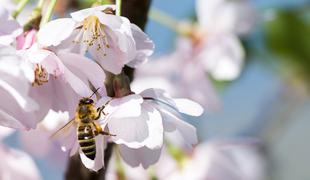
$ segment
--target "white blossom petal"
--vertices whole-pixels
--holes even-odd
[[[105,80],[105,74],[101,67],[90,59],[87,58],[83,56],[71,53],[58,53],[58,56],[66,66],[70,66],[75,68],[81,72],[86,79],[90,81],[95,88],[100,88],[100,92],[105,92],[105,85],[104,87],[103,83]]]
[[[87,17],[94,14],[94,12],[98,12],[99,10],[99,12],[108,8],[110,8],[115,9],[115,5],[101,5],[103,6],[98,6],[90,8],[88,8],[74,12],[70,14],[72,18],[76,21],[80,22],[82,21]]]
[[[141,114],[139,117],[117,118],[110,116],[111,119],[109,120],[108,127],[111,133],[117,135],[111,139],[118,144],[124,144],[131,148],[140,148],[144,146],[151,149],[161,148],[163,141],[163,130],[162,119],[160,114],[157,109],[156,109],[146,102],[142,104]]]
[[[42,27],[38,32],[37,36],[37,40],[39,44],[44,46],[46,47],[51,46],[55,46],[59,45],[62,41],[69,37],[75,28],[76,24],[76,22],[70,18],[60,18],[49,22]]]
[[[219,34],[213,36],[209,38],[207,43],[205,45],[203,50],[198,58],[200,58],[207,71],[216,79],[221,80],[232,80],[238,77],[242,68],[243,62],[245,57],[245,53],[240,42],[236,36],[232,34]]]
[[[141,105],[143,102],[143,100],[141,96],[140,95],[132,94],[133,95],[124,96],[126,97],[112,99],[112,101],[108,103],[104,110],[105,113],[108,114],[107,118],[108,120],[110,116],[114,118],[122,118],[137,117],[141,115]]]
[[[139,27],[134,24],[131,24],[131,28],[133,36],[134,40],[135,38],[136,48],[136,56],[134,60],[130,61],[127,65],[133,68],[136,68],[146,62],[148,57],[152,55],[154,50],[155,46],[153,42]]]
[[[200,116],[203,112],[204,111],[202,107],[197,103],[188,99],[180,98],[176,98],[172,100],[175,102],[175,105],[179,112],[181,112],[181,113],[193,116]]]
[[[142,165],[144,169],[147,169],[150,165],[155,164],[158,160],[160,156],[161,152],[161,149],[151,149],[144,147],[137,149],[131,149],[124,145],[120,145],[119,148],[120,154],[123,160],[128,164],[133,167],[138,167],[136,166]]]

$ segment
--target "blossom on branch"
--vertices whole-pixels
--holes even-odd
[[[117,16],[113,14],[114,6],[100,6],[98,7],[90,8],[71,13],[71,18],[62,18],[49,22],[38,35],[42,37],[39,41],[39,43],[54,46],[60,45],[58,48],[66,49],[72,52],[79,53],[84,55],[87,51],[105,70],[112,72],[114,74],[119,74],[125,65],[136,67],[147,60],[145,59],[152,54],[154,48],[154,44],[142,30],[135,25],[130,23],[128,19],[121,16]],[[59,44],[62,39],[66,39],[66,42]],[[62,28],[66,26],[65,30]]]
[[[140,164],[145,168],[157,162],[160,156],[161,150],[164,140],[165,133],[174,132],[178,132],[184,140],[191,147],[197,143],[196,129],[191,125],[181,120],[180,113],[195,116],[200,116],[203,111],[202,107],[198,104],[187,99],[174,99],[167,95],[167,93],[159,89],[148,89],[138,94],[134,94],[119,98],[112,99],[103,111],[107,114],[105,121],[107,127],[111,133],[117,135],[111,138],[112,141],[119,145],[119,149],[121,156],[126,162],[132,166],[139,166]]]

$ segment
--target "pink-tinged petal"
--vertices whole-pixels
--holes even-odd
[[[96,89],[99,88],[102,95],[105,95],[105,85],[104,87],[103,83],[105,80],[105,74],[101,67],[96,63],[90,59],[80,55],[71,53],[58,53],[58,56],[67,67],[69,66],[74,68],[80,71],[85,78],[92,83],[92,84]]]
[[[180,136],[183,138],[185,143],[186,143],[187,147],[191,147],[196,144],[197,144],[198,140],[197,137],[196,128],[188,123],[180,119],[177,114],[174,113],[166,110],[166,109],[159,107],[161,106],[156,106],[161,109],[160,110],[161,114],[163,118],[164,130],[168,132],[171,132],[178,131]]]
[[[249,32],[252,28],[255,23],[257,17],[255,11],[251,5],[249,1],[245,0],[238,1],[218,0],[204,1],[206,0],[198,0],[196,4],[197,14],[198,19],[199,23],[205,30],[215,32],[230,32],[243,34]]]
[[[0,72],[3,72],[12,76],[15,78],[22,79],[25,77],[30,80],[28,81],[31,82],[33,82],[31,80],[34,79],[34,75],[31,64],[24,61],[23,56],[20,56],[14,48],[9,46],[0,45]]]
[[[12,116],[14,115],[9,114],[6,112],[2,110],[0,110],[0,116],[1,118],[0,125],[5,127],[9,127],[15,129],[19,129],[23,130],[27,129],[23,124],[14,117]]]
[[[16,49],[19,50],[24,49],[28,49],[35,43],[36,39],[36,37],[37,31],[33,29],[33,30],[28,31],[30,32],[25,32],[20,35],[16,38]]]
[[[94,59],[101,65],[103,69],[108,71],[114,74],[119,74],[124,66],[125,65],[124,61],[126,60],[126,53],[122,52],[116,43],[117,39],[116,35],[114,33],[111,29],[105,27],[105,31],[110,35],[106,37],[108,42],[109,48],[103,47],[99,50],[98,51],[97,46],[93,46],[89,47],[89,52]],[[104,46],[106,45],[101,45]]]
[[[48,73],[54,75],[56,77],[60,76],[60,75],[64,74],[65,70],[64,71],[65,67],[61,60],[53,53],[49,51],[45,50],[41,50],[41,53],[44,53],[48,55],[42,60],[41,65],[46,69]]]
[[[126,18],[124,17],[120,17],[121,19],[121,25],[119,29],[115,29],[111,28],[116,36],[117,38],[117,44],[121,51],[126,53],[126,60],[128,61],[132,60],[135,56],[136,52],[136,46],[131,29],[131,25],[130,21]]]
[[[14,89],[19,85],[13,86],[5,81],[4,82],[1,78],[0,80],[0,87],[4,89],[6,91],[10,93],[10,94],[20,106],[22,108],[26,111],[32,111],[38,109],[38,105],[31,99],[25,94],[23,93],[22,95],[19,89]],[[24,89],[26,88],[22,87],[22,83],[19,87],[20,87]],[[15,82],[10,82],[13,83]]]
[[[163,130],[162,119],[160,114],[157,109],[156,109],[147,103],[142,103],[142,111],[139,117],[118,118],[114,118],[112,114],[110,117],[108,124],[109,131],[117,136],[111,138],[116,144],[123,144],[131,148],[140,148],[144,146],[151,149],[157,149],[162,147],[163,141]]]
[[[199,57],[206,69],[215,79],[222,80],[232,80],[238,77],[240,73],[245,55],[244,51],[240,42],[236,36],[232,34],[219,34],[210,37],[204,47],[203,51],[199,55]]]
[[[112,99],[112,101],[108,103],[109,104],[105,107],[104,112],[108,114],[107,120],[109,117],[118,118],[137,117],[141,115],[141,106],[143,102],[143,100],[141,96],[140,95],[132,94],[133,95],[124,96],[126,97]]]
[[[99,19],[100,23],[106,26],[111,29],[116,30],[120,29],[125,21],[128,22],[128,19],[124,17],[114,15],[110,14],[106,14],[102,12],[98,12],[98,10],[95,14],[98,19]]]
[[[104,137],[101,135],[95,137],[96,147],[96,155],[94,160],[92,160],[86,157],[84,153],[80,150],[80,154],[81,160],[86,168],[96,171],[97,171],[104,167],[104,152],[106,145],[106,143]]]
[[[127,65],[133,68],[136,68],[146,62],[148,57],[152,55],[154,50],[155,46],[153,42],[139,27],[134,24],[131,24],[131,28],[134,40],[135,40],[136,48],[136,55],[134,60],[130,61]]]
[[[82,97],[87,97],[91,95],[92,93],[92,92],[86,83],[73,73],[67,68],[65,68],[64,76],[66,81],[71,87],[74,91]]]
[[[23,65],[21,59],[18,58],[18,56],[10,55],[10,51],[7,51],[7,54],[3,54],[5,49],[1,49],[0,52],[1,56],[0,61],[0,73],[1,77],[0,82],[0,97],[3,102],[0,106],[1,112],[0,110],[1,117],[0,124],[3,126],[10,127],[16,129],[24,129],[35,128],[37,120],[34,116],[34,111],[38,109],[38,104],[32,99],[28,96],[30,82],[29,82],[23,73]]]
[[[50,46],[55,46],[59,45],[62,41],[69,37],[75,28],[76,24],[76,22],[70,18],[60,18],[49,22],[46,24],[38,31],[37,38],[39,44],[45,46],[45,47]]]
[[[150,97],[154,99],[153,101],[163,105],[168,105],[178,111],[178,112],[193,116],[200,116],[203,112],[203,108],[197,103],[188,99],[184,99],[180,98],[174,99],[169,96],[164,90],[158,89],[147,89],[139,94],[143,95],[142,96],[147,98]]]
[[[31,157],[27,154],[21,151],[13,149],[6,148],[1,146],[0,149],[0,154],[2,161],[3,165],[4,163],[6,165],[1,168],[3,168],[0,174],[0,179],[14,179],[33,180],[40,180],[41,176],[34,162]]]
[[[94,7],[81,10],[74,12],[70,14],[72,18],[76,21],[80,22],[84,20],[87,17],[94,14],[96,12],[101,12],[101,11],[106,9],[109,8],[115,9],[115,5],[104,5],[102,6],[98,6]]]
[[[137,149],[131,149],[124,145],[120,145],[119,148],[120,154],[123,160],[129,165],[133,167],[138,167],[136,166],[142,165],[143,168],[146,169],[151,165],[155,164],[158,160],[160,156],[161,153],[161,149],[151,149],[144,147]]]
[[[197,103],[188,99],[181,98],[177,98],[172,100],[175,102],[175,105],[179,112],[181,112],[181,113],[193,116],[200,116],[203,112],[204,111],[202,107]]]
[[[38,104],[40,104],[40,110],[36,112],[36,115],[38,119],[43,119],[50,109],[54,110],[55,111],[68,111],[71,118],[75,115],[76,107],[78,104],[80,97],[71,87],[68,83],[67,83],[61,78],[50,78],[49,81],[41,86],[31,88],[30,95],[33,99],[35,99]],[[56,97],[54,98],[49,98],[51,97]]]
[[[94,48],[90,48],[89,51],[90,53],[97,62],[101,65],[103,69],[108,71],[114,74],[120,74],[124,66],[123,59],[125,59],[121,56],[123,55],[118,49],[114,49],[114,47],[110,47],[110,48],[105,51],[107,52],[101,51],[96,51],[98,50]]]
[[[151,89],[147,89],[141,92],[140,95],[145,98],[152,98],[153,100],[154,101],[159,100],[159,103],[163,102],[164,103],[165,103],[170,106],[175,107],[175,102],[173,100],[165,90],[161,89],[149,88]]]

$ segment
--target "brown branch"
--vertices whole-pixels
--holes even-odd
[[[122,16],[127,17],[130,21],[138,26],[144,30],[145,25],[147,21],[147,17],[151,1],[152,0],[122,0]],[[84,167],[80,159],[79,154],[77,154],[69,159],[67,170],[65,178],[68,180],[105,180],[106,168],[101,169],[100,171],[96,172],[91,171]],[[107,90],[108,95],[112,97],[117,93],[113,91],[115,87],[113,87],[115,77],[112,73],[107,73],[107,79],[105,83]],[[107,167],[112,154],[114,144],[109,143],[105,151],[105,158],[104,156],[105,167]],[[131,82],[133,79],[134,69],[126,66],[124,69],[124,73],[121,73],[125,76],[128,76]]]

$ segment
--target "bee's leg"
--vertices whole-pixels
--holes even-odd
[[[103,131],[102,127],[96,122],[93,122],[94,128],[95,126],[94,134],[97,135],[99,134],[111,136],[117,136],[112,134],[111,134],[108,132]]]
[[[97,108],[97,112],[98,114],[96,118],[95,116],[95,120],[98,120],[100,117],[102,112],[106,117],[107,114],[103,111],[105,107],[106,106],[101,106],[103,107],[99,107]]]

